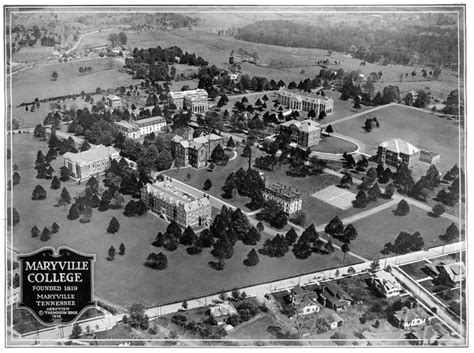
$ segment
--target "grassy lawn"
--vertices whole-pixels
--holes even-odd
[[[33,101],[36,98],[45,98],[58,96],[67,94],[80,93],[81,91],[90,92],[95,91],[97,87],[104,89],[130,85],[139,83],[141,81],[133,79],[131,75],[118,71],[122,66],[119,61],[109,58],[96,59],[37,65],[32,68],[17,74],[12,77],[12,102],[14,107],[23,102]],[[92,66],[92,72],[88,74],[80,74],[78,70],[82,66]],[[58,73],[58,79],[52,82],[51,77],[54,70]]]
[[[226,339],[245,340],[268,340],[273,339],[276,337],[271,333],[266,330],[270,326],[277,326],[277,324],[270,314],[265,314],[260,316],[256,319],[248,323],[243,323],[239,325],[233,330],[228,332]],[[250,341],[249,344],[255,343]]]
[[[444,244],[439,238],[439,235],[444,233],[451,221],[444,218],[434,218],[427,215],[426,211],[420,209],[414,206],[410,205],[410,213],[404,217],[395,216],[392,212],[396,207],[396,205],[358,221],[353,224],[358,233],[358,238],[350,243],[350,250],[357,254],[370,259],[383,256],[380,251],[383,250],[384,244],[391,242],[393,243],[401,231],[412,233],[419,230],[425,242],[425,248],[429,248],[435,246]]]
[[[322,136],[319,144],[311,148],[312,151],[322,152],[329,153],[337,153],[352,152],[356,150],[357,146],[353,143],[349,141],[345,140],[332,136],[326,137],[328,136]]]
[[[13,191],[13,203],[20,215],[20,223],[13,228],[13,246],[24,253],[32,251],[44,246],[58,247],[65,245],[86,253],[96,254],[95,271],[95,295],[121,305],[126,306],[134,302],[140,302],[147,306],[168,303],[198,296],[230,290],[235,288],[334,267],[341,264],[342,254],[336,253],[326,256],[314,255],[306,260],[297,260],[290,251],[284,258],[271,258],[261,255],[259,264],[254,267],[245,267],[242,262],[252,247],[238,243],[234,248],[234,256],[226,262],[225,269],[219,272],[208,267],[208,262],[214,259],[210,253],[210,249],[206,249],[199,255],[189,256],[181,245],[173,254],[150,245],[159,231],[164,231],[168,223],[149,213],[139,218],[126,218],[120,210],[111,210],[104,212],[94,210],[91,222],[87,224],[67,220],[68,209],[53,207],[61,191],[49,189],[50,181],[37,179],[33,164],[38,150],[47,151],[46,144],[32,137],[32,135],[13,135],[13,162],[18,165],[22,181]],[[155,271],[142,265],[149,253],[164,251],[168,258],[168,268],[163,271]],[[53,222],[57,222],[62,229],[47,242],[42,242],[38,239],[31,238],[30,231],[35,224],[41,229],[46,226],[50,227]],[[107,250],[112,245],[117,249],[122,241],[127,248],[124,256],[117,255],[114,261],[107,261]],[[32,190],[38,183],[48,191],[47,200],[31,201]],[[117,235],[106,234],[106,228],[113,215],[120,222],[120,229]],[[84,189],[84,185],[78,185],[74,182],[64,183],[72,197]],[[58,170],[61,165],[61,157],[53,162],[53,169]]]
[[[375,154],[378,146],[382,142],[394,138],[401,138],[412,144],[420,149],[431,151],[441,154],[441,159],[438,165],[438,170],[444,174],[449,169],[455,164],[459,162],[459,127],[454,125],[449,121],[432,114],[418,111],[399,105],[401,106],[391,106],[370,114],[365,115],[337,124],[333,126],[334,130],[340,133],[351,136],[364,142],[367,147],[366,153]],[[380,128],[372,130],[372,132],[366,133],[362,128],[366,118],[376,116],[380,123]]]

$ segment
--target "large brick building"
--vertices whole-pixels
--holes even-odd
[[[295,120],[291,120],[281,124],[280,127],[280,134],[283,134],[299,147],[304,148],[310,147],[318,144],[320,140],[321,128],[320,124],[310,119],[307,119],[302,121]]]
[[[321,95],[320,91],[314,92],[307,92],[296,90],[292,90],[282,87],[277,93],[279,102],[283,105],[288,107],[293,110],[302,111],[306,111],[315,110],[317,118],[321,112],[324,111],[326,115],[332,114],[333,110],[333,99],[329,97]]]
[[[177,110],[182,110],[185,108],[190,111],[196,114],[205,114],[208,110],[208,96],[207,92],[203,89],[198,89],[194,90],[180,91],[168,92],[168,100],[170,104],[174,104]]]
[[[92,176],[97,176],[102,174],[110,167],[111,161],[113,159],[117,160],[121,158],[119,150],[111,146],[106,147],[102,145],[92,147],[92,148],[86,151],[75,153],[68,152],[64,154],[64,164],[69,170],[72,177],[77,180],[82,180],[90,178]]]
[[[167,180],[155,182],[153,185],[149,183],[142,188],[141,193],[141,199],[145,202],[152,212],[162,215],[169,221],[176,221],[181,227],[194,226],[206,226],[210,224],[211,218],[211,204],[208,198],[203,196],[193,195],[188,192],[183,191],[177,183],[171,179],[165,179]]]
[[[397,138],[382,142],[378,148],[378,155],[379,161],[385,164],[394,166],[398,166],[401,164],[405,164],[409,168],[413,167],[418,164],[420,156],[420,150],[414,146],[407,142],[401,139]]]
[[[120,121],[114,123],[120,131],[128,137],[134,139],[138,139],[153,132],[158,132],[165,131],[167,126],[165,117],[156,116],[148,118],[130,122],[124,121]]]
[[[277,184],[273,184],[265,187],[263,191],[263,198],[266,200],[271,200],[276,202],[283,211],[287,214],[291,216],[302,208],[302,198],[301,193],[298,192],[285,185]]]
[[[194,130],[191,128],[185,128],[183,136],[175,135],[171,141],[171,152],[177,163],[181,166],[185,166],[190,165],[196,168],[200,168],[206,166],[207,162],[216,146],[219,145],[224,148],[224,141],[223,137],[215,134],[203,134],[193,139],[193,134]]]

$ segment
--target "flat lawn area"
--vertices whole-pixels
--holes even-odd
[[[183,245],[171,253],[150,245],[159,231],[164,231],[168,223],[149,213],[139,218],[128,218],[122,215],[122,210],[111,210],[102,213],[94,209],[90,224],[81,224],[78,220],[72,221],[67,219],[68,208],[53,207],[61,191],[49,189],[50,181],[37,179],[33,166],[37,151],[41,149],[46,153],[46,144],[30,135],[13,135],[13,162],[18,165],[22,181],[13,191],[13,206],[17,208],[20,215],[20,223],[14,227],[12,236],[13,246],[24,254],[44,246],[69,246],[82,252],[96,254],[95,271],[95,295],[124,306],[139,302],[147,306],[169,303],[208,294],[229,291],[233,288],[245,286],[339,266],[342,262],[342,253],[336,252],[331,255],[320,255],[314,254],[307,260],[297,260],[291,251],[282,258],[271,258],[260,255],[260,263],[254,267],[245,267],[242,262],[252,247],[240,243],[235,244],[233,259],[227,260],[223,271],[215,271],[208,266],[208,262],[214,259],[210,253],[210,249],[204,249],[202,253],[194,256],[187,254]],[[146,268],[143,264],[149,253],[162,251],[168,256],[168,269],[161,271]],[[31,237],[31,228],[36,224],[40,229],[51,226],[54,221],[60,225],[60,231],[45,243]],[[125,256],[116,255],[114,261],[107,261],[107,251],[111,245],[117,249],[122,241],[126,247]],[[36,184],[42,185],[47,192],[47,200],[31,201],[32,190]],[[120,231],[115,235],[107,234],[106,229],[112,216],[116,217],[120,224]],[[84,189],[84,184],[80,185],[71,181],[64,183],[72,197]],[[63,160],[59,158],[53,162],[53,169],[58,170]],[[259,249],[267,234],[255,248]],[[126,197],[126,203],[131,198]]]
[[[28,102],[33,101],[36,97],[40,99],[76,93],[80,93],[81,91],[90,92],[95,91],[97,87],[104,89],[140,83],[140,80],[135,80],[127,73],[118,71],[123,65],[118,61],[114,59],[105,57],[99,59],[81,60],[64,63],[42,64],[17,74],[12,77],[12,99],[13,107],[23,102]],[[88,74],[80,74],[78,70],[82,66],[92,66],[92,72]],[[54,70],[58,73],[58,79],[52,82],[51,77]]]
[[[322,136],[320,141],[318,145],[311,147],[312,152],[313,151],[329,153],[336,153],[353,152],[358,148],[355,144],[349,141],[332,136]]]
[[[262,340],[273,339],[276,337],[269,332],[267,330],[269,326],[279,326],[272,317],[270,314],[265,314],[252,321],[248,323],[242,323],[233,330],[228,332],[226,339],[247,340],[255,339],[256,340]],[[249,343],[252,344],[251,340]]]
[[[402,217],[396,216],[391,212],[396,208],[396,204],[394,206],[353,223],[358,233],[358,237],[350,243],[350,247],[351,251],[357,254],[370,259],[382,256],[381,251],[387,242],[394,242],[401,231],[405,231],[411,234],[419,230],[425,243],[425,249],[445,243],[439,239],[439,235],[444,233],[446,229],[452,222],[445,218],[434,218],[427,215],[427,212],[414,206],[410,205],[410,213]],[[386,256],[392,256],[395,254],[385,255]]]
[[[443,174],[455,164],[459,164],[459,127],[454,125],[448,120],[429,113],[415,110],[402,105],[390,106],[373,113],[369,113],[347,121],[336,124],[333,127],[335,131],[353,137],[362,141],[366,144],[367,148],[366,153],[375,154],[378,146],[382,142],[394,138],[401,138],[422,150],[432,151],[441,154],[441,159],[437,166],[439,171]],[[372,130],[372,132],[366,133],[362,128],[366,119],[375,115],[380,123],[380,128]]]

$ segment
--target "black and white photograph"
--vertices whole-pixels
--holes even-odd
[[[467,201],[468,179],[467,91],[469,54],[467,45],[468,5],[462,3],[378,4],[355,3],[346,5],[273,3],[251,4],[132,4],[22,4],[3,4],[4,119],[2,191],[4,348],[73,347],[200,348],[220,347],[261,348],[469,348],[469,278]]]

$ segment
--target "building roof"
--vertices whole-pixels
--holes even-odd
[[[400,310],[393,313],[394,317],[398,319],[401,322],[410,322],[414,320],[415,319],[419,318],[424,319],[422,318],[427,318],[427,314],[426,314],[418,307],[411,309],[410,310],[408,307],[404,307]]]
[[[353,300],[350,296],[336,285],[333,284],[328,282],[329,283],[326,283],[322,284],[320,291],[320,295],[328,300],[331,304],[336,306],[337,307],[344,305],[345,305],[343,301],[348,301],[352,302]]]
[[[175,135],[172,139],[172,141],[176,143],[180,143],[184,148],[189,148],[198,149],[200,148],[211,141],[218,141],[223,140],[223,137],[219,135],[213,134],[213,133],[206,135],[203,133],[198,137],[192,139],[194,140],[189,141],[184,138],[184,137],[179,135]]]
[[[107,99],[114,101],[121,100],[121,98],[116,95],[112,94],[110,95],[109,96],[108,94]]]
[[[320,130],[320,124],[310,119],[300,121],[298,120],[291,120],[281,124],[281,126],[289,127],[294,125],[298,130],[308,132],[316,131]]]
[[[134,122],[138,125],[142,125],[154,123],[159,123],[166,122],[166,120],[164,117],[160,116],[155,116],[149,118],[137,120]]]
[[[402,290],[398,282],[392,274],[384,270],[381,270],[373,274],[373,276],[374,280],[380,282],[380,283],[383,287],[385,292],[388,292],[394,289]]]
[[[291,199],[294,198],[301,198],[301,193],[294,191],[291,187],[277,183],[266,186],[265,187],[265,192],[270,193],[274,193],[282,197],[286,197]]]
[[[429,340],[433,338],[441,338],[444,334],[444,333],[442,329],[439,325],[428,325],[418,329],[413,329],[410,333],[414,338],[422,340]]]
[[[207,98],[208,94],[207,93],[204,89],[194,89],[196,90],[178,91],[171,91],[167,94],[170,96],[174,99],[181,99],[188,96],[205,97]]]
[[[98,145],[86,151],[75,153],[68,152],[64,154],[64,158],[68,159],[77,164],[87,163],[98,160],[102,160],[107,158],[119,156],[119,150],[111,146],[106,147],[102,145]]]
[[[321,100],[328,101],[332,101],[332,98],[331,98],[327,96],[323,96],[320,94],[316,94],[322,89],[317,89],[316,91],[308,92],[303,91],[299,90],[291,90],[285,87],[281,87],[278,92],[279,95],[290,97],[295,99],[299,101],[305,100],[306,101],[315,102],[315,103]]]
[[[310,306],[314,306],[314,305],[318,306],[316,300],[308,296],[305,296],[295,304],[295,307],[298,311],[305,308],[306,307]]]
[[[451,280],[451,281],[455,283],[460,281],[464,278],[465,274],[465,267],[464,262],[455,262],[457,263],[445,264],[437,266],[438,271],[440,272],[444,272]]]
[[[229,302],[223,302],[225,303],[217,304],[214,306],[210,307],[210,315],[214,317],[226,316],[226,315],[230,316],[238,313],[237,312],[237,311],[233,305]]]
[[[397,139],[393,139],[386,141],[382,142],[379,146],[384,148],[392,152],[405,154],[406,155],[411,155],[415,153],[420,151],[420,150],[411,144],[399,138],[395,138]]]
[[[169,180],[159,181],[152,184],[148,183],[146,186],[147,193],[153,195],[158,198],[166,201],[171,204],[180,205],[187,211],[189,211],[208,206],[210,206],[210,202],[208,198],[204,197],[199,198],[187,193],[180,189],[178,185]]]
[[[114,122],[114,124],[119,126],[127,130],[128,131],[136,131],[138,129],[137,126],[127,121],[121,120],[123,121]]]
[[[420,152],[420,156],[424,156],[433,158],[434,157],[439,156],[439,153],[436,153],[431,151],[427,151],[421,150]]]

